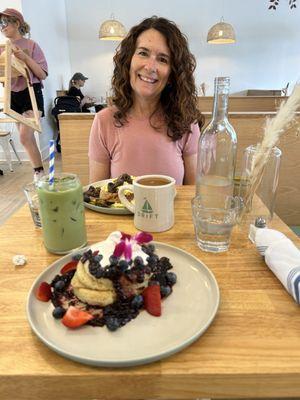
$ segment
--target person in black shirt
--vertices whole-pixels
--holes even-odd
[[[88,108],[94,105],[93,99],[88,96],[86,96],[82,93],[80,89],[84,86],[85,82],[88,78],[83,75],[82,73],[78,72],[76,72],[71,79],[69,85],[69,89],[67,93],[68,96],[72,96],[77,97],[83,112],[89,112]]]

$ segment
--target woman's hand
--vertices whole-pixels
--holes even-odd
[[[34,75],[41,80],[42,80],[46,79],[47,75],[45,71],[41,68],[39,64],[38,64],[28,55],[21,49],[19,47],[15,46],[12,50],[15,57],[24,62]]]
[[[21,49],[19,47],[15,46],[12,50],[13,53],[15,57],[24,62],[26,62],[26,61],[28,57],[28,55]]]
[[[88,96],[84,96],[82,100],[81,101],[81,106],[85,105],[86,104],[90,104],[91,106],[94,102],[92,98]]]

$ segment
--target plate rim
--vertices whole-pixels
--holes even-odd
[[[106,214],[115,215],[133,215],[133,213],[128,209],[124,206],[123,208],[113,208],[97,206],[84,201],[83,202],[85,207],[93,211]],[[83,186],[83,193],[91,186],[98,185],[94,187],[99,187],[103,186],[111,181],[116,178],[111,178],[103,180],[102,180],[91,183]]]
[[[204,326],[181,344],[170,349],[150,355],[145,358],[138,357],[120,361],[110,360],[97,360],[86,357],[84,359],[83,357],[71,354],[59,348],[56,344],[51,342],[41,334],[32,321],[30,314],[31,303],[30,302],[31,297],[35,298],[34,295],[34,289],[44,274],[63,260],[67,260],[72,257],[72,253],[66,255],[58,259],[52,263],[38,275],[32,284],[27,296],[26,307],[26,316],[32,330],[43,344],[56,353],[68,359],[82,364],[99,367],[104,367],[119,368],[130,367],[148,364],[160,360],[164,359],[181,351],[197,340],[200,336],[204,334],[211,324],[216,316],[220,305],[220,291],[218,283],[213,273],[202,261],[192,254],[178,247],[166,243],[155,241],[151,241],[155,246],[159,246],[170,248],[174,251],[178,251],[191,258],[206,272],[214,286],[216,293],[215,303],[213,305],[213,309],[209,317]],[[94,244],[92,244],[84,248],[86,249],[90,248]]]

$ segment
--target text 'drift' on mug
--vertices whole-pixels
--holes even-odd
[[[137,229],[150,232],[161,232],[170,229],[174,224],[174,199],[176,194],[175,183],[175,179],[171,177],[162,175],[145,175],[136,178],[132,185],[124,185],[120,187],[118,192],[120,200],[124,206],[134,213],[134,224]],[[134,195],[134,204],[130,203],[126,198],[124,192],[127,190],[133,191]]]

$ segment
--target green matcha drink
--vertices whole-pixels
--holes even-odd
[[[37,191],[39,199],[42,224],[43,237],[45,246],[49,252],[60,254],[64,254],[83,246],[87,243],[85,224],[82,187],[76,175],[67,173],[55,174],[53,187],[49,186],[49,176],[43,177],[37,184]]]

